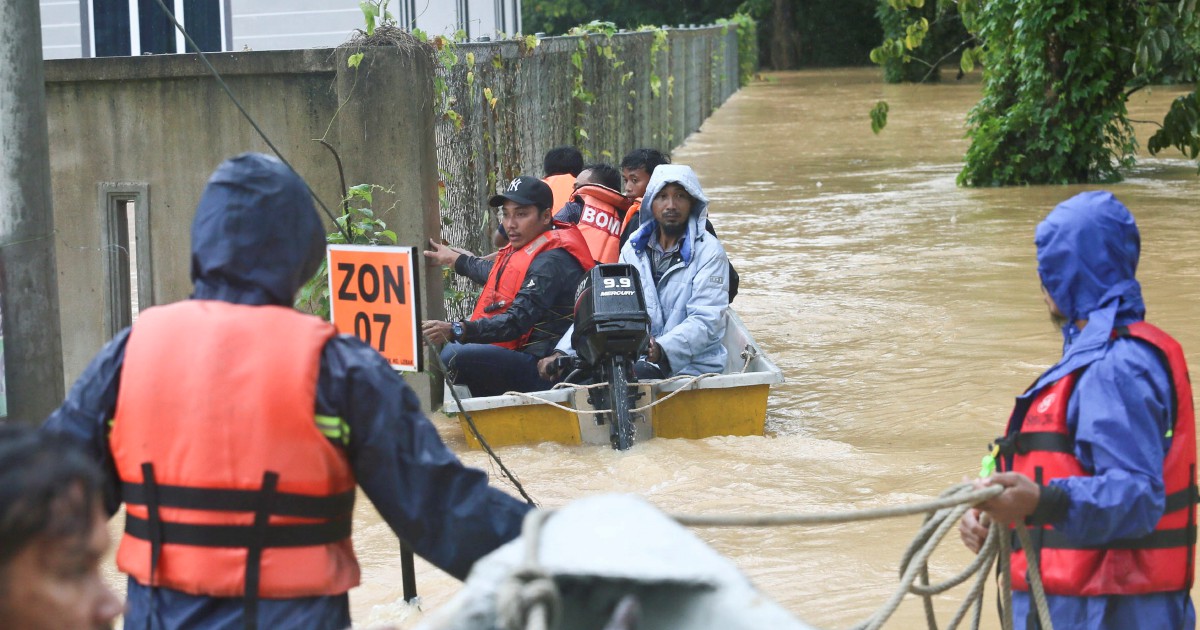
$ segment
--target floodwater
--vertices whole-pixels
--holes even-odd
[[[1092,186],[967,189],[954,185],[967,144],[963,136],[966,113],[979,96],[979,83],[949,81],[937,86],[886,86],[873,68],[772,74],[735,94],[673,157],[694,168],[711,200],[711,218],[743,280],[734,308],[788,379],[771,391],[767,437],[650,441],[625,452],[550,444],[499,449],[499,454],[541,505],[554,508],[582,496],[611,492],[635,493],[667,511],[743,514],[828,511],[896,505],[923,500],[976,472],[986,443],[1001,431],[1014,397],[1060,354],[1060,338],[1049,322],[1037,282],[1032,239],[1035,224],[1058,202]],[[919,516],[864,524],[796,528],[696,530],[699,536],[735,562],[760,589],[807,622],[822,628],[847,628],[870,614],[896,588],[898,560],[920,524]],[[1195,164],[1173,154],[1143,159],[1123,183],[1109,186],[1133,211],[1142,231],[1141,279],[1151,320],[1172,333],[1194,357],[1200,356],[1200,331],[1193,325],[1200,299],[1200,221],[1196,214],[1200,183]],[[350,595],[357,627],[410,627],[456,592],[459,583],[418,559],[420,609],[402,604],[397,541],[364,499],[354,533],[365,583]],[[1136,94],[1131,117],[1158,120],[1181,89],[1161,88]],[[957,572],[970,558],[952,533],[932,563],[934,581]],[[466,462],[499,473],[481,452],[468,451],[455,423],[437,418],[444,437]],[[908,598],[888,625],[893,628],[925,627],[919,599]],[[871,134],[867,112],[881,98],[891,103],[891,123],[879,136]],[[961,587],[937,599],[943,623],[965,594]],[[991,586],[984,614],[996,628]],[[1143,146],[1152,129],[1138,126]]]

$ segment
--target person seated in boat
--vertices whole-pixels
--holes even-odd
[[[619,256],[620,228],[633,201],[619,193],[621,174],[614,166],[603,163],[587,164],[576,179],[573,198],[555,214],[555,220],[577,225],[587,242],[593,257],[598,263],[616,263]]]
[[[621,227],[620,247],[623,247],[640,225],[640,209],[647,186],[656,168],[661,165],[670,164],[670,156],[652,148],[638,148],[625,155],[621,162],[622,177],[625,185],[625,195],[634,201],[626,215]],[[728,290],[730,303],[736,297],[740,283],[740,275],[730,262]],[[706,219],[703,228],[714,237],[718,237],[712,222]]]
[[[576,286],[594,263],[584,237],[574,225],[553,221],[551,206],[554,200],[549,186],[534,176],[519,176],[489,200],[489,206],[500,207],[500,220],[509,240],[493,261],[471,256],[431,240],[432,250],[424,252],[426,257],[484,286],[470,319],[456,322],[425,321],[421,331],[430,343],[448,342],[440,353],[453,383],[467,385],[475,396],[498,395],[508,391],[530,392],[549,388],[552,383],[539,377],[537,361],[551,352],[572,321]]]
[[[703,228],[706,220],[708,201],[692,168],[682,165],[663,165],[656,168],[646,188],[645,198],[651,201],[641,207],[641,225],[621,250],[620,262],[630,264],[637,269],[650,320],[651,341],[647,353],[635,363],[635,373],[639,380],[666,378],[670,376],[724,372],[728,353],[722,343],[726,325],[725,312],[728,307],[729,264],[724,248],[718,239]],[[557,376],[555,358],[559,355],[574,355],[569,330],[555,348],[555,353],[539,362],[538,369],[547,381]]]
[[[552,209],[556,211],[562,208],[572,200],[577,179],[584,167],[583,156],[577,148],[570,146],[560,146],[550,150],[544,155],[543,164],[544,177],[542,179],[551,189],[553,196]],[[493,237],[493,244],[498,248],[502,247],[509,241],[502,226],[498,226],[497,230]]]

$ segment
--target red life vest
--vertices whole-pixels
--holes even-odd
[[[1102,548],[1084,547],[1074,544],[1051,526],[1028,528],[1039,555],[1042,581],[1048,594],[1076,596],[1133,595],[1191,589],[1193,581],[1196,526],[1196,440],[1191,388],[1183,351],[1177,342],[1160,329],[1142,321],[1115,330],[1113,336],[1130,337],[1151,343],[1164,358],[1172,383],[1175,422],[1163,470],[1167,508],[1153,532],[1141,538],[1112,541]],[[1012,456],[1011,469],[1044,484],[1054,479],[1076,476],[1091,476],[1075,456],[1075,443],[1067,424],[1068,400],[1084,367],[1048,385],[1030,401],[1026,410],[1014,411],[1003,446]],[[1029,591],[1026,575],[1027,565],[1025,552],[1014,544],[1011,567],[1013,589]]]
[[[552,212],[556,212],[572,199],[574,192],[574,187],[577,177],[568,173],[548,176],[541,180],[550,187],[553,195],[553,201]]]
[[[554,220],[551,229],[544,232],[518,250],[514,250],[511,244],[501,248],[492,266],[488,278],[471,316],[471,321],[497,316],[510,308],[515,297],[522,287],[530,265],[540,253],[561,247],[580,262],[586,272],[595,265],[586,241],[574,225]],[[532,327],[518,338],[493,344],[507,349],[520,350],[528,344],[533,332]]]
[[[576,189],[576,199],[582,206],[578,227],[589,247],[592,256],[598,263],[616,263],[619,257],[620,237],[625,218],[623,213],[627,212],[633,201],[614,190],[599,184],[588,184]]]
[[[314,411],[321,350],[335,332],[331,324],[285,307],[238,305],[216,301],[190,300],[143,311],[127,339],[110,445],[127,510],[126,529],[117,554],[118,568],[144,585],[167,587],[195,595],[247,598],[247,619],[253,619],[250,609],[257,597],[286,598],[342,594],[359,583],[360,571],[349,539],[356,481],[345,453],[330,442],[317,426]]]

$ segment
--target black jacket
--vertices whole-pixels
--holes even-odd
[[[521,350],[539,358],[548,355],[573,322],[575,291],[584,274],[583,266],[564,249],[552,249],[541,253],[531,262],[520,290],[507,310],[498,315],[464,323],[464,334],[461,341],[468,343],[492,343],[516,339],[532,328],[533,332],[529,343]],[[494,261],[464,255],[455,260],[455,271],[482,286],[486,283]]]

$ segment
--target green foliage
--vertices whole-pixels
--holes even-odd
[[[1137,147],[1125,104],[1132,93],[1154,83],[1195,82],[1200,54],[1200,19],[1196,14],[1196,0],[1172,2],[1129,2],[1125,0],[1056,0],[1052,3],[1017,0],[960,0],[953,5],[979,46],[963,51],[959,65],[963,72],[972,72],[977,64],[983,66],[983,97],[970,113],[967,126],[971,142],[959,183],[974,186],[1108,182],[1120,179],[1122,171],[1132,165]],[[1200,91],[1176,99],[1146,146],[1154,154],[1173,146],[1194,160],[1200,153]],[[909,11],[903,38],[894,34],[870,55],[873,61],[884,64],[913,58],[911,26],[915,20],[910,0],[881,0],[881,19],[890,12]],[[873,111],[872,129],[880,127]]]
[[[748,85],[753,78],[758,66],[758,51],[759,47],[756,20],[747,13],[738,12],[729,18],[723,18],[717,21],[718,24],[735,26],[737,30],[739,63],[739,85],[744,86]]]
[[[327,244],[380,245],[396,245],[397,237],[375,213],[372,209],[374,191],[393,192],[377,185],[362,184],[350,187],[343,202],[344,213],[335,220],[340,229],[326,235]],[[328,263],[326,258],[321,264],[316,274],[303,285],[298,293],[294,304],[296,308],[328,320],[330,315]],[[346,238],[346,233],[350,234],[350,242]]]
[[[386,9],[391,0],[363,0],[359,4],[361,10],[364,16],[364,20],[366,25],[366,33],[368,37],[373,36],[377,23],[382,24],[395,24],[395,17]]]
[[[686,2],[655,3],[642,0],[524,0],[522,4],[522,21],[528,32],[542,32],[552,35],[564,34],[577,25],[600,19],[609,21],[619,28],[633,29],[640,25],[708,24],[719,18],[735,14],[744,2],[740,0],[690,0]]]
[[[886,126],[889,107],[886,101],[879,101],[870,112],[871,126],[873,133],[878,134]]]
[[[1078,0],[1049,3],[1032,3],[1015,0],[992,0],[983,11],[966,16],[984,44],[980,57],[984,67],[984,96],[968,116],[969,136],[972,141],[959,182],[974,186],[1092,182],[1119,181],[1122,169],[1132,165],[1136,144],[1126,111],[1126,87],[1136,76],[1134,52],[1143,31],[1141,8],[1121,0]]]
[[[882,43],[870,52],[869,59],[883,67],[885,80],[889,83],[939,81],[939,74],[936,70],[942,63],[961,51],[960,65],[974,67],[973,49],[965,47],[974,40],[965,30],[959,15],[948,1],[928,2],[921,0],[878,0],[876,14],[883,28],[884,36]]]

